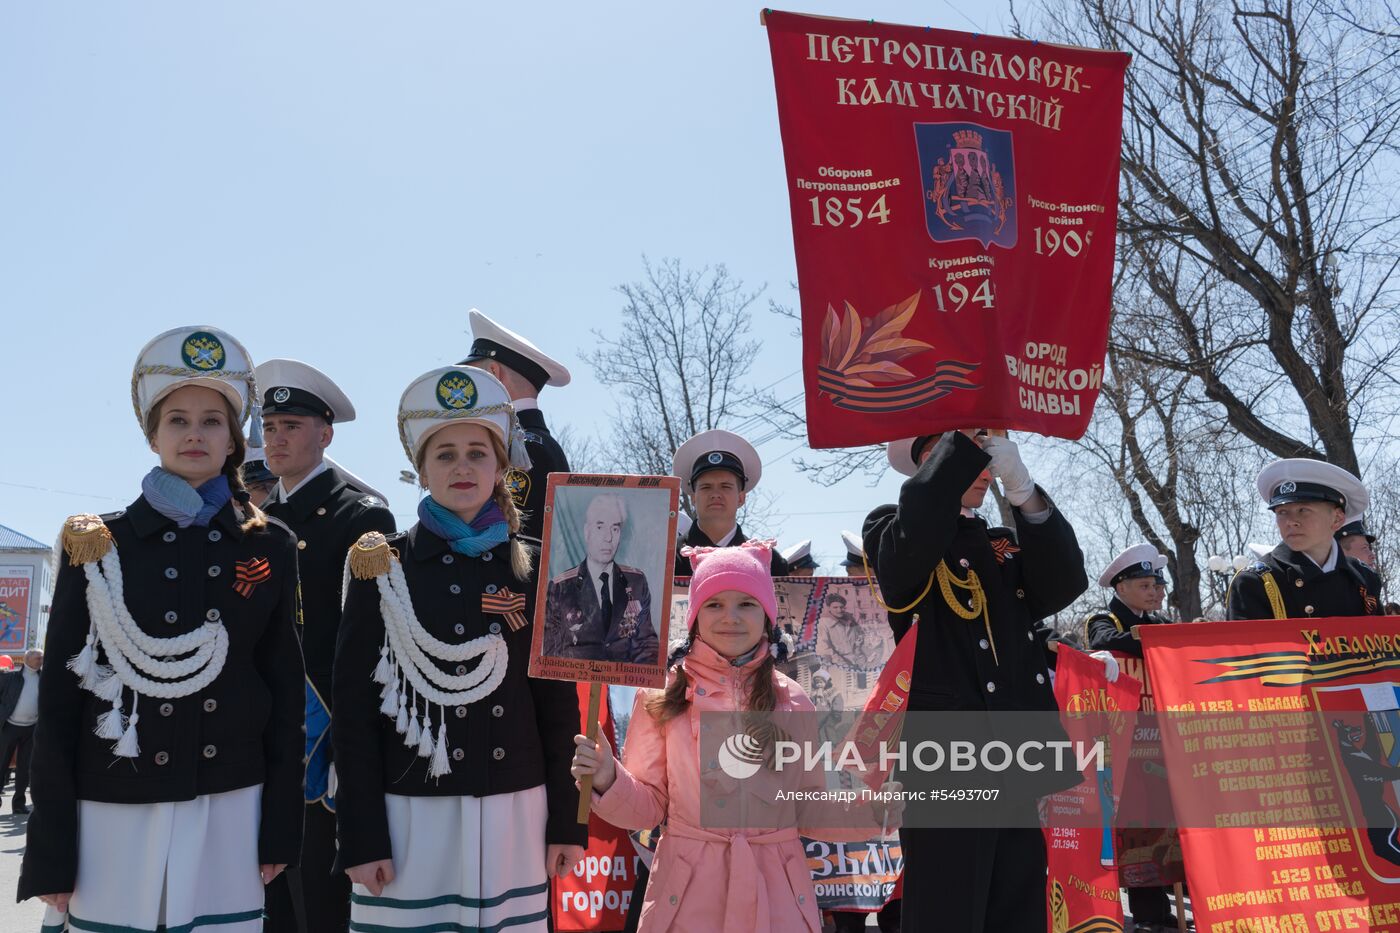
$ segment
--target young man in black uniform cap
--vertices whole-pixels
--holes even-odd
[[[507,473],[506,482],[517,508],[523,512],[522,536],[539,546],[543,527],[547,477],[550,472],[570,472],[567,456],[550,432],[538,403],[538,395],[545,386],[564,387],[572,380],[566,366],[548,356],[530,341],[498,324],[476,309],[471,309],[469,316],[474,340],[468,356],[461,363],[488,371],[506,387],[525,438],[525,446],[531,462],[529,472],[513,469]]]
[[[678,448],[673,457],[673,474],[681,478],[683,492],[690,497],[696,512],[696,521],[677,546],[674,575],[689,577],[692,571],[689,559],[680,554],[683,547],[722,547],[737,546],[748,540],[737,521],[737,513],[761,477],[762,463],[754,447],[742,437],[730,431],[715,429],[694,435]],[[788,576],[789,565],[780,552],[775,548],[771,553],[770,569],[773,576]]]
[[[367,531],[394,533],[396,523],[383,498],[364,482],[326,459],[325,451],[333,439],[334,426],[353,420],[356,413],[348,398],[327,376],[306,363],[278,358],[257,366],[254,377],[263,393],[262,426],[265,462],[278,481],[262,507],[296,534],[300,584],[302,646],[307,674],[305,839],[300,869],[285,874],[268,887],[266,929],[269,933],[343,931],[348,928],[350,885],[347,876],[332,869],[336,854],[334,799],[329,792],[331,675],[341,614],[344,565],[349,548]]]
[[[1166,619],[1154,614],[1162,605],[1162,591],[1158,584],[1167,558],[1148,543],[1132,545],[1123,551],[1109,564],[1098,580],[1099,586],[1113,590],[1114,594],[1105,608],[1091,614],[1085,621],[1085,639],[1089,649],[1117,651],[1139,658],[1143,656],[1141,642],[1132,636],[1132,628],[1138,625],[1167,623]]]
[[[902,612],[890,620],[899,636],[921,618],[908,707],[914,711],[959,710],[1054,711],[1056,707],[1041,645],[1033,631],[1033,622],[1065,609],[1087,586],[1082,555],[1072,528],[1030,476],[1014,444],[1005,438],[952,432],[890,444],[890,462],[908,476],[896,505],[880,506],[865,519],[863,545],[885,601]],[[1044,892],[1047,866],[1043,836],[1039,828],[923,829],[904,827],[900,834],[905,856],[903,930],[945,929],[968,933],[1042,933],[1047,927]],[[1006,497],[1016,510],[1016,541],[993,535],[973,510],[982,504],[993,475],[1001,479]],[[1034,800],[1025,801],[1026,815],[1034,813]]]
[[[1375,535],[1369,532],[1364,520],[1364,516],[1358,516],[1354,520],[1350,518],[1335,535],[1343,554],[1359,561],[1372,569],[1376,568],[1376,557],[1374,549]]]
[[[1362,616],[1380,613],[1381,581],[1373,569],[1343,553],[1334,535],[1346,524],[1347,514],[1363,515],[1370,497],[1360,480],[1344,469],[1321,461],[1297,458],[1274,461],[1262,470],[1256,482],[1260,495],[1274,514],[1283,542],[1233,577],[1227,600],[1227,618],[1232,620]]]

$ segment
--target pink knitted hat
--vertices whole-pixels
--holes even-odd
[[[776,622],[778,616],[775,592],[770,574],[771,542],[748,541],[739,546],[720,548],[684,548],[682,554],[690,559],[694,571],[690,582],[686,624],[688,629],[693,626],[700,606],[715,593],[736,589],[757,599],[771,622]]]

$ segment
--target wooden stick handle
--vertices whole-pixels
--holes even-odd
[[[1187,933],[1187,924],[1184,891],[1183,885],[1180,881],[1173,885],[1175,900],[1177,924],[1179,933]]]
[[[595,682],[590,684],[589,703],[585,735],[592,741],[596,741],[599,727],[599,716],[603,684]],[[578,824],[589,824],[593,779],[593,775],[585,775],[581,778],[580,796],[577,817]]]

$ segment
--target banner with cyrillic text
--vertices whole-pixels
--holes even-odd
[[[808,438],[814,448],[854,446],[966,427],[1018,429],[1074,439],[1085,432],[1101,383],[1110,309],[1126,55],[944,30],[767,11],[766,15],[792,215],[800,297]]]
[[[1400,927],[1400,798],[1400,617],[1372,617],[1143,626],[1141,636],[1158,706],[1171,796],[1182,823],[1184,861],[1198,931],[1255,931],[1393,930]],[[1218,809],[1213,829],[1188,811],[1206,796],[1234,802]]]

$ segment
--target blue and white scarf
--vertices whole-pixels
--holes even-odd
[[[182,528],[193,526],[206,527],[213,517],[232,497],[227,477],[221,474],[203,484],[197,489],[181,477],[156,466],[142,480],[143,496],[152,507]]]
[[[474,557],[492,549],[508,540],[509,532],[503,512],[494,501],[488,501],[470,523],[464,521],[455,513],[436,502],[430,495],[420,501],[418,511],[419,520],[427,530],[448,542],[452,550],[463,555]]]

